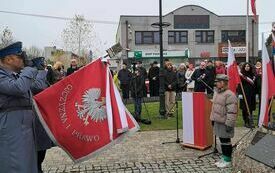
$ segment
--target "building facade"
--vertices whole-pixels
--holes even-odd
[[[167,22],[171,25],[163,29],[163,38],[164,58],[167,58],[176,63],[179,63],[188,60],[195,63],[203,59],[207,59],[227,61],[227,42],[230,40],[235,51],[235,56],[238,61],[245,61],[246,43],[246,16],[220,16],[202,7],[195,5],[187,5],[179,8],[163,16],[163,22]],[[116,37],[116,41],[121,43],[122,47],[128,48],[122,52],[121,57],[125,61],[140,59],[147,64],[159,59],[159,29],[151,26],[154,23],[159,22],[159,16],[129,16],[121,15]],[[252,62],[258,55],[258,24],[253,21],[253,16],[249,16],[249,55]]]

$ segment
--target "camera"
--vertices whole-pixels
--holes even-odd
[[[25,52],[23,51],[21,56],[24,62],[24,65],[27,66],[31,67],[35,67],[39,70],[43,70],[45,67],[45,58],[43,57],[38,57],[31,59],[27,56]]]

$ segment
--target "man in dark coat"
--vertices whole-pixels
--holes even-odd
[[[125,63],[124,62],[122,68],[118,73],[118,78],[120,81],[120,87],[122,91],[123,100],[124,99],[129,99],[129,86],[131,78],[131,73],[127,68],[127,64]]]
[[[194,93],[195,92],[205,92],[207,88],[208,87],[204,84],[206,83],[207,85],[208,78],[208,74],[206,69],[206,65],[205,62],[201,62],[200,65],[200,67],[194,71],[193,75],[192,75],[191,79],[195,81]]]
[[[32,92],[38,91],[42,89],[46,88],[45,82],[46,78],[46,71],[31,67],[24,67],[24,58],[22,50],[22,42],[17,42],[0,50],[0,166],[0,173],[37,173],[37,162],[34,137],[34,130],[33,126],[34,116],[34,111],[32,107]]]
[[[167,70],[166,68],[164,76],[165,92],[165,99],[166,115],[171,116],[172,116],[174,112],[173,108],[175,104],[176,91],[177,83],[177,76],[176,72],[173,71],[173,67],[171,62],[168,62],[167,65]]]
[[[208,60],[207,62],[207,66],[206,68],[208,76],[208,80],[206,81],[210,88],[211,86],[212,90],[211,89],[207,87],[206,90],[207,88],[207,94],[214,94],[213,89],[214,91],[214,85],[216,74],[216,70],[211,60]]]
[[[66,76],[68,76],[78,70],[77,61],[76,59],[72,59],[71,62],[71,66],[67,69]]]
[[[143,90],[144,94],[144,97],[147,97],[147,89],[145,83],[146,78],[147,80],[147,73],[146,69],[142,66],[142,61],[137,61],[137,68],[140,72],[142,74],[140,74],[143,78],[144,82],[144,86]]]
[[[135,72],[135,74],[133,76],[130,84],[131,88],[131,94],[134,99],[135,112],[134,116],[135,118],[138,122],[141,121],[142,102],[142,100],[143,96],[144,98],[144,80],[142,74],[141,76],[141,72],[138,68]]]
[[[149,80],[149,84],[150,94],[151,98],[153,96],[159,96],[159,67],[156,65],[158,64],[157,61],[155,61],[152,66],[149,70],[148,76]]]

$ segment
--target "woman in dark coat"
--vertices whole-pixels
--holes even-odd
[[[242,66],[241,71],[241,80],[243,87],[244,91],[247,101],[248,106],[251,116],[249,116],[249,115],[244,98],[240,85],[238,88],[238,92],[240,100],[240,109],[242,110],[242,114],[245,126],[248,127],[252,127],[253,125],[253,119],[252,114],[253,116],[253,111],[255,111],[256,107],[256,86],[255,82],[256,78],[254,73],[253,72],[253,67],[251,64],[247,63],[246,63]]]

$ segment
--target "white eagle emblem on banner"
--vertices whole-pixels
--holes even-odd
[[[80,119],[84,121],[85,126],[87,126],[89,123],[89,119],[96,122],[101,121],[102,121],[107,118],[106,107],[105,99],[104,97],[100,97],[101,93],[101,89],[97,88],[93,88],[85,91],[84,95],[82,97],[82,105],[77,103],[76,101],[75,106],[77,110],[77,115]]]

